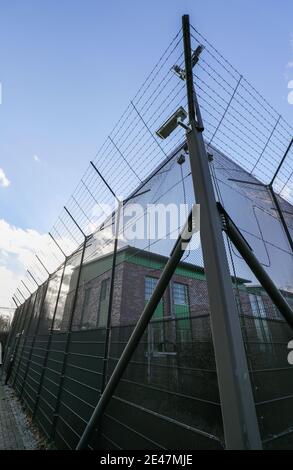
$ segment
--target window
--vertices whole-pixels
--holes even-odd
[[[108,303],[109,291],[110,279],[108,278],[104,279],[101,283],[100,293],[99,306],[98,318],[98,322],[97,326],[103,328],[107,327],[107,321]]]
[[[164,326],[163,322],[159,321],[154,321],[149,324],[148,329],[148,352],[147,354],[149,358],[153,355],[159,354],[163,352],[165,343],[164,338]],[[153,293],[159,279],[147,276],[145,279],[145,304],[147,303]],[[163,300],[161,300],[158,305],[153,315],[151,320],[158,320],[163,319]]]
[[[105,301],[107,298],[109,282],[109,279],[106,279],[102,281],[101,286],[100,301]]]
[[[145,299],[147,302],[150,298],[157,284],[158,280],[158,279],[150,277],[146,277],[145,280]]]
[[[84,322],[85,314],[85,313],[87,309],[88,308],[91,291],[91,288],[87,288],[85,291],[84,296],[82,307],[80,322],[80,327],[82,328]]]
[[[172,286],[172,295],[173,311],[177,320],[177,324],[179,328],[190,328],[189,312],[188,291],[188,286],[182,283],[174,282]],[[182,316],[183,320],[179,320]],[[185,320],[184,317],[188,317]]]
[[[261,295],[253,294],[249,294],[249,298],[252,310],[253,316],[257,316],[266,317],[266,313],[263,301]]]
[[[145,304],[150,299],[153,292],[157,284],[158,280],[157,278],[149,277],[145,277]],[[154,313],[152,319],[161,319],[163,316],[163,300],[161,300]]]
[[[173,301],[174,305],[182,305],[186,306],[188,305],[187,290],[187,285],[175,282],[173,284]]]
[[[191,324],[189,316],[190,314],[189,310],[188,293],[188,286],[182,283],[174,282],[172,285],[172,295],[173,311],[175,315],[176,320],[177,340],[180,343],[187,343],[191,341]]]
[[[261,296],[256,294],[249,294],[249,298],[253,315],[255,317],[254,320],[257,336],[261,343],[271,343],[271,336],[267,320],[266,319],[266,313],[263,301]],[[261,349],[265,349],[265,345],[261,345]]]

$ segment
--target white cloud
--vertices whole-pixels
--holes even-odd
[[[6,176],[2,168],[0,168],[0,186],[4,187],[8,187],[10,184],[10,182]]]
[[[47,239],[47,235],[41,235],[38,231],[31,229],[26,229],[18,228],[9,224],[9,223],[2,219],[0,219],[0,250],[2,250],[8,254],[16,256],[19,262],[25,264],[29,264],[31,260],[32,253],[34,253],[38,250],[43,249]]]
[[[0,307],[11,307],[11,299],[18,286],[20,282],[21,276],[9,269],[5,266],[0,266]]]
[[[39,163],[40,161],[40,157],[39,159],[38,155],[34,155],[33,158],[35,162]]]
[[[293,62],[288,62],[286,66],[288,68],[293,68]]]
[[[11,306],[11,299],[16,289],[20,284],[20,280],[23,279],[27,268],[34,266],[33,271],[38,273],[38,278],[44,281],[47,275],[37,261],[35,256],[36,252],[47,267],[50,272],[54,271],[63,259],[47,234],[43,234],[33,229],[24,229],[11,225],[3,219],[0,219],[0,307],[6,307]],[[32,282],[32,288],[35,289],[35,287]]]

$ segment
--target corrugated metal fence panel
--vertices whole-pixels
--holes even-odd
[[[29,356],[31,345],[31,338],[29,337],[25,337],[27,338],[22,338],[21,341],[19,352],[19,359],[18,357],[19,365],[14,366],[16,371],[17,369],[17,373],[14,385],[17,394],[20,395],[22,390],[25,379],[26,372],[28,364]]]
[[[130,449],[166,449],[170,450],[187,449],[219,449],[223,448],[221,441],[214,436],[207,434],[176,420],[163,415],[159,412],[148,409],[117,397],[114,397],[111,401],[102,423],[102,439],[99,443],[99,436],[94,436],[93,442],[97,443],[98,448],[115,449],[115,448]]]
[[[106,411],[99,438],[96,434],[91,447],[121,448],[144,449],[176,449],[223,448],[223,437],[221,413],[212,345],[208,341],[204,341],[178,342],[176,354],[149,352],[149,337],[153,337],[150,328],[170,329],[175,322],[170,320],[164,324],[157,322],[152,323],[140,343]],[[133,327],[112,328],[109,374],[119,358]],[[209,320],[207,314],[200,317],[192,319],[194,331],[199,330],[209,332]],[[210,332],[206,335],[210,338]]]
[[[17,393],[18,392],[20,385],[20,376],[21,372],[23,369],[23,358],[22,351],[24,346],[25,340],[24,336],[22,335],[19,340],[18,345],[17,351],[16,353],[14,365],[11,375],[11,379],[15,389]]]
[[[288,352],[288,343],[292,337],[291,329],[284,321],[271,319],[259,318],[247,317],[245,320],[247,330],[251,331],[253,324],[257,321],[261,323],[262,327],[267,333],[265,341],[255,338],[251,335],[246,344],[247,348],[247,355],[251,371],[251,377],[253,388],[260,429],[264,445],[264,448],[284,449],[288,449],[292,448],[293,442],[293,429],[292,425],[293,409],[293,371],[292,366],[288,364],[287,360]]]
[[[56,407],[62,367],[64,355],[67,333],[53,332],[51,340],[51,346],[48,352],[47,363],[44,373],[42,385],[40,391],[39,403],[36,412],[36,420],[47,437],[48,438],[52,438],[53,432],[54,415]],[[46,341],[48,341],[47,337]]]
[[[65,374],[62,391],[56,430],[56,443],[59,448],[74,448],[76,445],[85,427],[98,400],[100,393],[103,366],[103,362],[105,342],[105,329],[95,329],[97,330],[80,331],[72,332],[71,337]]]
[[[23,399],[30,411],[33,412],[35,403],[37,398],[38,388],[43,367],[46,349],[46,336],[42,335],[36,337],[32,346],[32,351],[27,374],[23,390]]]
[[[221,416],[213,352],[209,344],[208,324],[206,315],[193,319],[194,331],[200,332],[201,338],[195,338],[190,342],[178,341],[176,354],[149,354],[149,330],[145,334],[122,379],[106,411],[99,429],[93,436],[90,447],[98,449],[219,449],[224,447]],[[35,411],[35,420],[47,437],[54,440],[58,449],[74,449],[99,398],[105,340],[105,329],[82,330],[70,333],[68,357],[58,411],[55,416],[65,348],[68,332],[53,331],[45,369],[43,368],[50,335],[28,336],[24,345],[24,337],[20,339],[12,375],[15,387],[31,414]],[[293,436],[292,424],[293,402],[293,370],[286,362],[287,345],[291,332],[283,321],[274,319],[263,319],[271,333],[271,342],[261,342],[253,332],[256,318],[245,316],[244,321],[245,329],[250,332],[246,346],[256,405],[264,448],[292,448]],[[133,327],[112,327],[109,374],[120,356]],[[43,381],[40,387],[40,378],[43,369]],[[37,403],[37,391],[41,394]],[[29,361],[32,345],[33,350]],[[149,329],[155,326],[153,322]]]

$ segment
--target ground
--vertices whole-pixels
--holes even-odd
[[[40,449],[42,446],[36,431],[32,426],[24,412],[11,387],[5,385],[4,386],[0,371],[0,450],[33,450]]]

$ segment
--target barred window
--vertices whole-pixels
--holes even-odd
[[[151,277],[145,277],[145,299],[147,302],[150,298],[157,284],[158,280],[158,279]]]
[[[91,288],[87,288],[84,293],[84,297],[82,307],[80,321],[80,328],[81,328],[85,325],[83,325],[85,317],[85,312],[86,314],[87,310],[89,304],[90,296],[92,288],[90,287]]]
[[[149,276],[145,277],[145,303],[147,303],[153,293],[158,281],[158,278],[148,277]],[[158,320],[163,318],[164,303],[163,298],[162,298],[156,308],[152,317],[152,320]]]
[[[110,281],[109,278],[102,280],[101,286],[100,301],[102,301],[106,300],[108,292],[109,284]]]
[[[180,283],[174,282],[173,285],[173,303],[176,305],[188,305],[187,285]]]
[[[261,296],[259,295],[253,294],[249,294],[249,298],[252,310],[254,316],[266,317],[266,312],[264,304]]]

